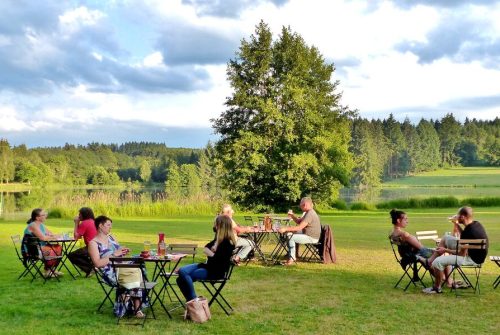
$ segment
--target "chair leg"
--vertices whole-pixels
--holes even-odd
[[[226,299],[222,296],[221,292],[224,286],[225,286],[225,282],[221,283],[218,287],[213,283],[210,282],[211,288],[205,283],[207,282],[201,282],[212,297],[209,301],[209,306],[213,305],[214,300],[219,305],[228,316],[232,313],[226,309],[226,307],[232,311],[233,309],[232,307]],[[226,304],[225,308],[219,299],[220,298]]]

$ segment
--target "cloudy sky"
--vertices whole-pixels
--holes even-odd
[[[391,112],[400,120],[437,119],[451,112],[462,122],[465,118],[492,119],[500,116],[500,1],[425,0],[365,1],[317,0],[126,0],[51,1],[1,0],[0,7],[0,137],[7,138],[12,145],[24,143],[30,146],[59,146],[65,143],[85,144],[89,142],[120,143],[127,141],[154,141],[177,147],[203,147],[209,139],[214,139],[209,120],[223,112],[225,98],[231,94],[225,75],[227,61],[234,57],[241,40],[250,36],[261,19],[268,23],[276,35],[285,24],[301,35],[309,45],[317,46],[327,61],[336,64],[333,80],[339,80],[343,103],[367,118],[384,118]]]

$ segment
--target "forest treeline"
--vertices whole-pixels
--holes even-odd
[[[380,120],[354,119],[352,123],[350,150],[355,161],[351,184],[357,186],[376,186],[385,180],[411,175],[417,173],[444,168],[460,166],[500,166],[500,121],[498,117],[493,120],[486,121],[467,118],[463,124],[456,119],[453,114],[448,114],[441,119],[437,121],[421,119],[415,126],[407,118],[403,123],[396,121],[392,114],[386,119]]]
[[[118,185],[122,183],[165,183],[168,192],[174,193],[181,189],[189,194],[216,188],[221,177],[212,159],[214,152],[210,142],[205,149],[177,148],[169,148],[163,143],[131,142],[120,145],[93,143],[84,146],[67,144],[62,147],[28,148],[24,145],[11,146],[6,139],[0,139],[0,182],[5,183],[17,182],[38,185],[58,184],[69,185]],[[416,125],[407,120],[400,122],[391,115],[386,119],[370,120],[359,118],[351,118],[351,134],[350,151],[355,162],[351,177],[351,187],[361,187],[376,186],[385,180],[445,167],[464,166],[500,166],[500,118],[488,121],[468,119],[462,124],[451,113],[437,121],[421,119]]]

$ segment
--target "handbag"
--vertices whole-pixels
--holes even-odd
[[[202,296],[199,297],[186,302],[186,308],[184,318],[186,320],[190,319],[192,321],[196,323],[203,323],[211,319],[211,314],[207,299]]]

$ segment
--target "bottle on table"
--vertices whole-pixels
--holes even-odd
[[[164,257],[166,253],[166,246],[164,238],[165,238],[165,234],[163,233],[159,233],[159,239],[157,251],[157,255],[160,257]]]

